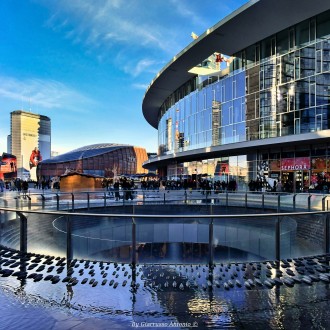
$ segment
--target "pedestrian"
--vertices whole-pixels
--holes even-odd
[[[23,181],[22,184],[23,197],[24,199],[27,197],[28,187],[29,189],[28,183],[27,181]]]

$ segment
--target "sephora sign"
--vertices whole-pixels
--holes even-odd
[[[310,168],[310,158],[308,157],[299,157],[295,158],[282,158],[281,161],[281,170],[285,171],[302,170],[309,170]]]

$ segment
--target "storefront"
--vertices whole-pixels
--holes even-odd
[[[278,181],[276,182],[281,182],[282,190],[288,192],[307,192],[310,186],[310,178],[311,162],[310,157],[297,157],[295,158],[284,158],[277,160],[270,161],[270,171],[269,176],[273,179]]]

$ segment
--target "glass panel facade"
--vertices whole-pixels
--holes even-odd
[[[180,155],[180,152],[247,141],[252,141],[324,131],[330,128],[330,10],[275,34],[237,53],[230,65],[228,74],[209,77],[195,77],[170,96],[162,106],[158,125],[159,139],[159,155]],[[167,175],[178,177],[185,178],[193,181],[192,186],[197,188],[205,178],[212,181],[216,189],[250,189],[249,181],[253,181],[254,190],[271,190],[290,192],[305,192],[311,190],[328,190],[330,186],[330,149],[328,143],[318,146],[310,143],[304,147],[301,143],[293,144],[288,148],[280,148],[261,152],[257,150],[240,156],[227,155],[216,158],[173,164],[167,168]]]
[[[295,26],[280,32],[236,54],[230,68],[230,73],[223,77],[196,77],[181,87],[164,102],[158,127],[159,137],[159,154],[164,155],[176,152],[227,144],[242,141],[255,140],[325,130],[329,129],[330,61],[330,12],[325,12],[318,16],[302,22]]]

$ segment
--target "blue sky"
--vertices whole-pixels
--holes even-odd
[[[191,32],[200,34],[248,1],[245,0],[58,0],[0,0],[0,154],[7,151],[7,136],[10,132],[10,112],[21,109],[48,116],[52,122],[52,150],[62,153],[86,145],[97,143],[121,143],[144,147],[149,152],[157,152],[157,131],[146,122],[142,113],[142,101],[146,88],[159,71],[178,53],[192,41]]]

